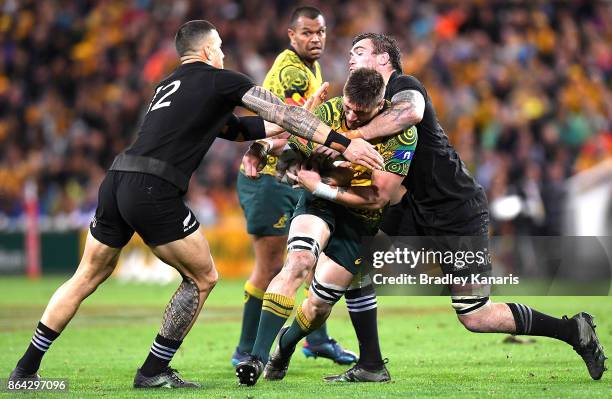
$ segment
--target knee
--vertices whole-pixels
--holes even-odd
[[[286,277],[295,280],[304,281],[309,273],[315,265],[316,259],[312,253],[308,251],[297,251],[295,252],[291,252],[288,257],[287,262],[282,270]]]
[[[205,271],[193,276],[192,277],[198,288],[202,292],[210,292],[214,288],[218,281],[219,275],[215,267],[214,266]]]
[[[317,320],[326,319],[331,312],[333,305],[314,298],[308,297],[304,304],[305,311],[312,320]]]

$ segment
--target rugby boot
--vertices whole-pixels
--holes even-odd
[[[233,367],[234,367],[239,363],[248,359],[250,355],[246,352],[241,352],[237,346],[236,349],[232,356],[231,361]]]
[[[305,341],[302,350],[303,354],[307,357],[311,357],[315,358],[320,357],[329,359],[340,365],[348,365],[358,361],[358,356],[353,352],[345,349],[335,340],[328,336],[328,340],[320,344],[311,344]]]
[[[595,380],[599,380],[607,369],[605,363],[606,358],[602,347],[595,331],[595,325],[593,322],[593,316],[585,312],[582,312],[575,315],[571,318],[577,322],[578,330],[578,341],[573,347],[576,352],[581,356],[586,365],[591,378]],[[565,320],[568,317],[564,316]]]
[[[258,379],[261,375],[263,371],[264,367],[263,362],[257,357],[251,355],[248,359],[239,363],[235,367],[236,375],[238,378],[240,384],[250,386],[255,385]]]
[[[280,346],[280,341],[284,333],[291,327],[287,326],[279,331],[276,347],[274,351],[271,355],[264,369],[264,377],[268,380],[282,380],[285,376],[287,372],[291,357],[295,350],[295,347],[282,350]]]
[[[37,381],[40,380],[40,376],[37,372],[30,374],[26,373],[23,369],[17,366],[16,368],[12,370],[9,376],[8,381],[24,380],[24,379]]]
[[[390,375],[384,363],[381,368],[377,370],[367,370],[358,364],[353,367],[341,374],[324,377],[324,381],[329,382],[349,382],[353,383],[360,382],[387,382],[391,380]]]
[[[201,386],[196,383],[183,380],[178,373],[178,370],[168,367],[164,371],[154,376],[148,377],[143,375],[140,369],[137,369],[133,384],[134,388],[197,388]]]

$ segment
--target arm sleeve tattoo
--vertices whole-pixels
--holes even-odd
[[[370,139],[388,136],[395,134],[403,130],[420,122],[423,116],[425,105],[425,101],[423,95],[419,92],[415,90],[404,90],[395,94],[391,100],[391,106],[378,115],[367,124],[359,129],[366,139]]]
[[[249,109],[255,112],[267,121],[275,123],[281,126],[291,133],[303,138],[322,144],[324,144],[330,130],[330,128],[324,124],[310,112],[300,107],[286,105],[269,91],[259,86],[255,86],[246,92],[242,99],[243,104]]]
[[[183,281],[175,293],[166,307],[160,331],[160,335],[166,338],[179,341],[183,339],[194,320],[197,316],[197,312],[199,305],[199,289],[196,283],[190,277],[184,277]]]

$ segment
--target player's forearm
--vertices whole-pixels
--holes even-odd
[[[264,121],[265,133],[266,137],[269,138],[277,136],[287,131],[282,127],[274,123],[266,121]]]
[[[359,128],[359,131],[364,139],[369,140],[376,138],[390,136],[395,134],[418,123],[422,120],[425,105],[423,96],[418,92],[414,90],[407,90],[398,93],[394,96],[390,107],[374,118],[366,125]]]
[[[372,210],[381,209],[389,202],[389,198],[382,193],[376,186],[367,186],[363,187],[338,187],[334,198],[327,198],[337,203],[348,207]],[[313,193],[313,194],[317,195],[316,188]],[[335,188],[329,187],[333,190]]]
[[[257,86],[249,90],[242,99],[245,106],[258,114],[267,121],[277,124],[286,130],[295,135],[326,146],[341,152],[344,152],[350,143],[350,140],[331,129],[308,111],[300,107],[286,105],[269,91]]]

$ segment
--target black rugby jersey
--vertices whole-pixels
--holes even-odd
[[[244,74],[228,70],[219,69],[202,62],[181,64],[174,72],[158,84],[135,142],[126,150],[126,154],[150,157],[165,161],[180,170],[187,176],[191,176],[214,141],[231,116],[235,106],[241,105],[241,100],[245,93],[256,84]]]
[[[449,142],[448,138],[438,120],[430,98],[421,82],[413,76],[405,75],[394,72],[387,83],[385,94],[385,99],[390,100],[397,93],[406,90],[415,90],[421,93],[425,100],[425,108],[423,118],[416,126],[418,134],[418,142],[408,174],[403,183],[416,206],[423,212],[442,212],[453,209],[462,203],[481,194],[483,189],[470,174],[455,150]]]

